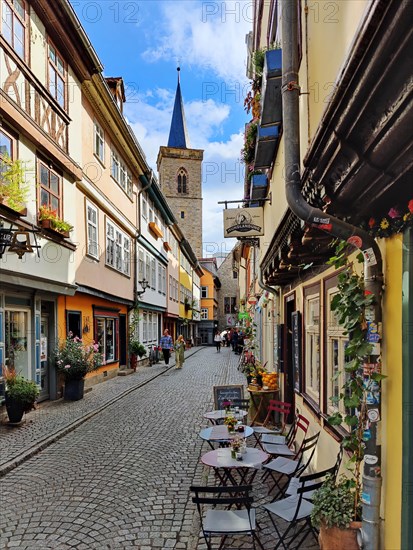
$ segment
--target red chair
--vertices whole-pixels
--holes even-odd
[[[254,430],[254,436],[256,440],[255,447],[259,445],[262,449],[260,438],[265,435],[271,435],[282,434],[285,428],[286,423],[286,419],[290,413],[292,404],[290,403],[274,400],[270,400],[267,409],[267,414],[263,422],[256,426],[252,426]],[[280,417],[281,425],[273,428],[266,427],[275,423],[273,421],[275,413],[279,413]]]

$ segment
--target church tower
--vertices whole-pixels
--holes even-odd
[[[169,138],[167,147],[161,146],[158,154],[157,165],[160,187],[185,236],[198,258],[202,256],[202,170],[203,150],[190,148],[187,131],[180,85],[180,68],[178,67],[178,80]]]

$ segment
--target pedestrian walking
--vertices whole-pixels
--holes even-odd
[[[232,347],[232,349],[235,353],[236,355],[238,352],[237,348],[238,344],[238,333],[236,329],[235,329],[232,335],[231,343]]]
[[[165,364],[165,365],[169,365],[169,362],[171,351],[173,348],[173,342],[168,329],[165,329],[163,335],[160,340],[160,346],[162,350],[164,358]]]
[[[175,354],[176,364],[175,368],[177,369],[181,369],[185,360],[184,354],[185,350],[185,340],[182,334],[180,335],[179,335],[175,343]]]
[[[214,344],[215,342],[217,352],[220,352],[222,340],[222,338],[219,331],[217,330],[214,337]]]

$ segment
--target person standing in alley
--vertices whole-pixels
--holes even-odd
[[[164,358],[165,364],[165,365],[169,365],[170,354],[172,349],[173,349],[173,343],[172,338],[169,333],[168,329],[165,329],[163,335],[160,340],[160,346],[162,350]]]
[[[184,354],[186,345],[185,340],[182,334],[180,335],[179,335],[175,343],[175,354],[176,364],[175,368],[177,369],[181,369],[183,364],[185,360]]]
[[[217,330],[214,337],[214,344],[215,342],[217,352],[220,352],[221,348],[222,338],[219,331]]]

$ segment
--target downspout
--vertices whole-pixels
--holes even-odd
[[[376,241],[365,231],[309,205],[304,199],[301,193],[299,111],[298,56],[298,12],[296,0],[281,0],[282,40],[282,77],[283,133],[285,152],[286,197],[289,206],[294,214],[304,221],[337,237],[360,249],[364,257],[364,272],[365,292],[375,295],[375,304],[369,312],[369,321],[379,324],[381,320],[381,293],[383,277],[381,253]],[[381,447],[378,443],[378,422],[371,422],[370,427],[371,438],[366,442],[365,455],[369,455],[369,461],[364,460],[362,501],[363,505],[362,520],[362,531],[363,547],[367,550],[377,550],[380,546],[381,463]],[[380,404],[367,407],[378,409],[380,419]],[[370,356],[370,361],[375,362],[377,356]]]

